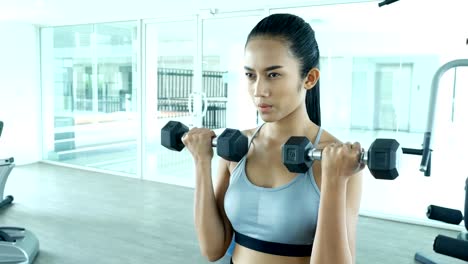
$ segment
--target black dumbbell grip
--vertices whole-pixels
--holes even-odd
[[[312,148],[314,149],[310,149],[307,153],[307,156],[312,160],[321,160],[322,156],[322,149],[318,149]],[[363,149],[361,151],[360,163],[362,163],[367,164],[368,158],[368,152]]]

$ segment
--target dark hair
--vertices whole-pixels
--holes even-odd
[[[309,24],[299,17],[291,14],[273,14],[261,20],[252,30],[248,36],[246,44],[253,38],[262,36],[276,38],[283,40],[288,44],[293,55],[299,60],[300,66],[300,74],[301,78],[305,78],[310,70],[315,67],[319,69],[319,62],[320,54],[314,31]],[[305,101],[308,115],[311,121],[320,126],[321,124],[319,82],[318,80],[315,87],[307,91],[306,97]]]

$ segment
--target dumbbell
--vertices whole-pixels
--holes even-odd
[[[399,143],[394,139],[376,139],[371,145],[367,153],[363,148],[361,153],[360,162],[366,164],[374,178],[379,179],[393,180],[399,176],[398,171],[400,159],[402,155],[402,150]],[[314,160],[321,160],[323,150],[314,148],[312,144],[307,137],[302,137],[292,136],[282,147],[282,156],[283,164],[287,167],[290,172],[303,173],[309,170]]]
[[[248,150],[248,138],[238,130],[226,128],[222,134],[217,137],[212,139],[212,146],[217,148],[217,154],[226,160],[239,162],[244,157]],[[180,122],[174,121],[170,121],[161,129],[161,144],[168,149],[180,152],[185,146],[182,141],[182,137],[189,131],[189,128]]]

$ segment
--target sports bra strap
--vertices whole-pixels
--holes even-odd
[[[322,127],[320,127],[316,137],[315,141],[313,145],[315,146],[313,147],[316,147],[320,141],[321,136],[323,131]]]
[[[250,149],[251,144],[254,139],[255,138],[257,134],[265,123],[264,123],[257,128],[252,136],[249,141],[248,148]]]

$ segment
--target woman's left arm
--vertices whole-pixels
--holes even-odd
[[[352,257],[352,263],[356,263],[356,233],[360,205],[362,193],[362,171],[357,174],[353,176],[348,180],[346,192],[346,222],[347,232],[349,247]]]
[[[348,264],[355,263],[355,254],[356,232],[362,189],[362,168],[352,173],[353,161],[356,154],[352,155],[348,154],[342,155],[341,150],[335,148],[328,152],[329,157],[327,166],[322,159],[322,173],[321,194],[317,227],[310,263],[331,264]]]

